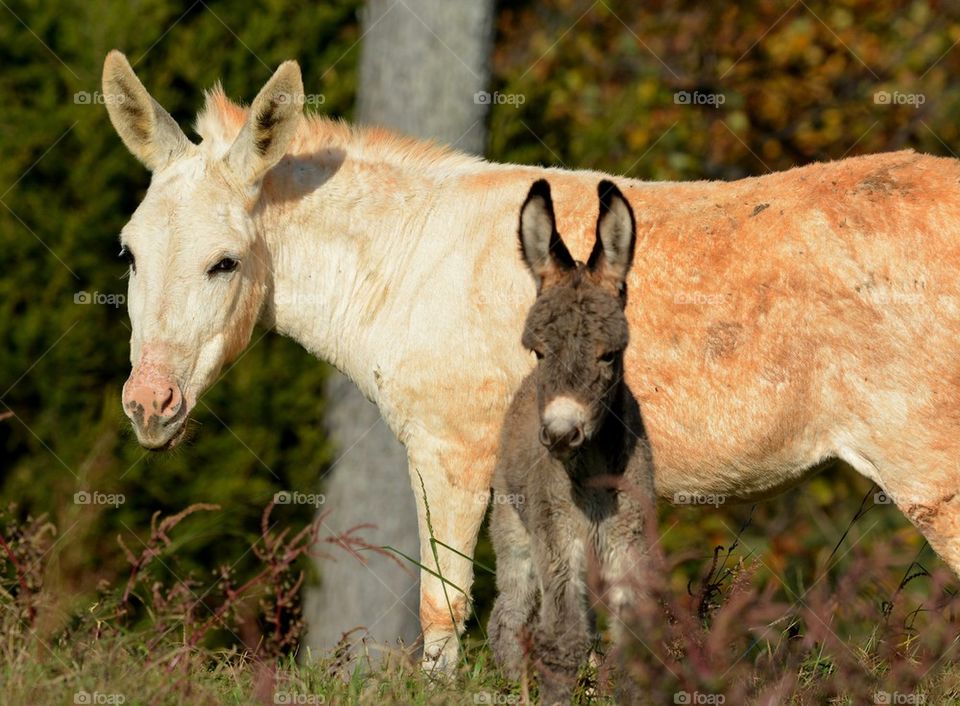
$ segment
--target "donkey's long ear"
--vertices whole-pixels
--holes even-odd
[[[169,113],[153,99],[137,77],[124,54],[114,49],[106,57],[103,69],[102,80],[104,99],[111,122],[129,151],[151,171],[159,169],[173,161],[185,152],[191,143]]]
[[[286,61],[281,65],[259,93],[251,106],[247,120],[225,157],[234,174],[250,185],[260,179],[267,171],[278,163],[287,151],[295,135],[301,119],[304,99],[301,72],[296,61]]]
[[[599,213],[596,230],[596,240],[588,262],[588,269],[595,272],[621,292],[633,260],[635,243],[635,221],[632,209],[620,190],[610,181],[604,180],[598,185]]]
[[[519,236],[522,255],[536,281],[538,292],[542,287],[545,279],[558,272],[575,268],[575,263],[557,230],[549,183],[542,179],[533,184],[521,209],[519,225]]]

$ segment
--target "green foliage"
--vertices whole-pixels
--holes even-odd
[[[322,430],[324,367],[291,342],[257,330],[252,347],[201,400],[193,442],[172,455],[147,455],[132,440],[118,400],[129,369],[129,329],[124,307],[74,304],[77,292],[125,293],[116,236],[143,195],[150,177],[121,145],[96,97],[103,58],[111,48],[124,49],[154,94],[186,129],[202,102],[202,89],[221,79],[229,96],[249,101],[281,59],[299,59],[308,93],[323,94],[320,112],[349,117],[355,94],[360,34],[356,14],[362,0],[304,3],[270,0],[255,6],[217,1],[203,3],[7,0],[0,8],[0,259],[0,412],[17,415],[0,422],[0,497],[17,500],[22,513],[49,513],[61,532],[49,551],[54,569],[48,578],[65,598],[87,594],[101,579],[116,580],[127,568],[115,538],[121,534],[132,549],[144,539],[153,511],[175,512],[194,502],[217,503],[223,510],[195,517],[175,540],[182,573],[236,562],[239,579],[254,571],[253,558],[244,551],[259,532],[260,509],[279,490],[315,491],[332,454]],[[815,160],[906,147],[947,155],[958,141],[960,46],[960,7],[931,0],[779,3],[762,0],[728,3],[509,0],[499,4],[493,89],[525,99],[493,106],[489,155],[493,160],[592,168],[652,179],[735,178]],[[871,487],[847,471],[833,469],[781,499],[758,506],[739,549],[763,562],[756,581],[776,585],[784,598],[812,583]],[[661,509],[662,546],[683,561],[670,577],[679,591],[708,565],[715,545],[728,545],[751,509],[722,507]],[[857,542],[885,542],[907,568],[923,542],[892,506],[874,508],[856,523],[834,560]],[[72,495],[82,489],[125,495],[119,508],[76,505]],[[721,106],[676,104],[676,91],[724,95]],[[876,91],[925,96],[923,105],[875,103]],[[481,619],[492,601],[492,579],[480,571],[476,594]],[[309,522],[312,507],[280,507],[275,515],[293,524]],[[890,571],[880,595],[889,595],[903,574]],[[491,566],[490,545],[482,537],[477,559]]]
[[[255,6],[218,2],[189,5],[160,0],[131,3],[81,2],[44,3],[22,0],[0,7],[0,95],[5,106],[0,122],[0,249],[5,267],[0,282],[0,413],[15,413],[0,424],[0,494],[17,501],[24,512],[49,512],[63,531],[53,550],[59,560],[57,579],[70,595],[127,570],[115,538],[119,534],[135,550],[154,511],[173,512],[195,502],[216,503],[223,508],[191,524],[192,533],[181,539],[186,571],[236,563],[239,575],[250,571],[252,558],[242,550],[259,531],[260,509],[280,490],[316,491],[332,453],[323,431],[325,367],[290,341],[256,330],[251,347],[198,404],[193,442],[174,454],[152,455],[137,447],[120,408],[120,389],[129,371],[129,325],[124,306],[74,303],[78,292],[123,295],[125,266],[117,257],[119,231],[142,197],[150,176],[125,150],[98,101],[102,60],[112,47],[126,52],[157,99],[188,129],[203,98],[201,90],[222,79],[229,95],[249,102],[282,59],[297,57],[303,68],[306,85],[324,98],[312,102],[325,112],[348,115],[354,99],[359,0],[303,4],[274,1]],[[126,501],[118,507],[74,504],[74,493],[83,490],[124,495]],[[313,516],[313,507],[292,505],[278,508],[277,516],[304,524]]]
[[[960,69],[960,5],[919,0],[818,0],[794,4],[756,0],[739,3],[693,3],[682,0],[632,1],[554,0],[548,3],[512,2],[500,13],[495,68],[498,91],[525,97],[521,105],[494,105],[490,147],[493,158],[584,168],[590,167],[634,177],[662,179],[738,178],[818,160],[911,147],[926,152],[949,155],[959,140],[960,86],[952,79]],[[722,95],[722,105],[676,103],[675,92]],[[922,95],[919,107],[907,97]]]
[[[518,0],[503,3],[498,17],[493,87],[509,99],[492,105],[489,154],[492,160],[595,169],[631,177],[658,180],[729,179],[758,175],[814,161],[907,148],[949,156],[960,143],[960,84],[953,80],[960,70],[960,6],[920,0],[819,0],[795,4],[754,0],[738,3],[694,3],[683,0],[631,1],[553,0],[547,3]],[[675,579],[681,585],[706,569],[714,546],[727,545],[752,512],[753,521],[743,533],[741,551],[763,561],[757,580],[774,582],[788,595],[813,578],[849,525],[865,495],[872,499],[871,485],[840,463],[798,488],[774,500],[751,507],[660,507],[662,546],[687,560]],[[939,562],[896,508],[883,504],[856,521],[834,558],[842,563],[852,543],[903,540],[901,560],[904,570],[916,556],[929,563]],[[698,105],[676,101],[677,92],[723,98]],[[901,579],[894,571],[886,579],[887,589]]]
[[[464,659],[448,678],[436,678],[420,669],[414,649],[376,647],[375,663],[347,658],[352,637],[346,635],[337,649],[322,655],[305,654],[300,664],[282,648],[296,642],[301,627],[293,597],[300,582],[292,560],[315,541],[336,551],[368,548],[355,534],[323,535],[320,520],[295,535],[265,518],[263,532],[248,549],[260,562],[257,576],[241,585],[226,571],[209,580],[165,574],[159,568],[180,567],[185,551],[176,538],[210,508],[195,506],[153,522],[147,548],[131,557],[135,568],[124,580],[100,587],[96,601],[67,613],[67,624],[53,627],[42,620],[57,604],[54,590],[44,584],[57,529],[42,516],[19,521],[0,507],[0,676],[5,704],[108,703],[157,704],[351,703],[362,704],[531,703],[537,696],[534,664],[518,683],[506,680],[496,671],[485,643],[466,640]],[[737,560],[729,546],[694,590],[673,585],[673,562],[654,547],[643,589],[650,598],[633,603],[625,615],[625,639],[615,647],[599,640],[595,663],[582,667],[573,704],[676,703],[685,694],[724,695],[724,703],[763,704],[884,703],[876,694],[922,695],[924,703],[957,703],[958,681],[955,663],[945,659],[956,643],[956,593],[948,586],[954,577],[945,566],[929,573],[913,568],[881,604],[867,587],[888,569],[894,556],[878,543],[852,546],[853,563],[840,574],[837,586],[817,581],[800,600],[757,589],[750,580],[761,562]],[[200,641],[205,632],[217,628],[249,638],[250,600],[256,598],[266,629],[241,649],[211,649]],[[625,685],[616,672],[629,674],[633,691],[617,694]]]

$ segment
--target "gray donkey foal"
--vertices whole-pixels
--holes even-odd
[[[630,578],[645,547],[644,523],[653,505],[653,483],[648,450],[636,401],[623,380],[623,354],[628,342],[625,278],[632,262],[636,228],[631,208],[615,185],[603,180],[598,187],[600,203],[596,241],[587,264],[574,261],[556,229],[549,184],[542,179],[533,184],[521,211],[519,232],[522,254],[537,283],[538,296],[526,319],[522,343],[537,355],[538,367],[522,382],[505,417],[495,477],[491,532],[497,559],[497,596],[488,631],[496,660],[508,677],[518,678],[523,668],[522,628],[531,624],[544,704],[570,700],[579,666],[589,654],[594,624],[592,606],[600,601],[587,596],[587,562],[596,561],[614,616],[633,599]],[[621,623],[614,617],[615,634]]]

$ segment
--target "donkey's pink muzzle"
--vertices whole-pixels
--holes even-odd
[[[185,418],[186,406],[180,386],[173,376],[154,365],[142,364],[134,369],[123,387],[122,400],[125,413],[132,422],[140,444],[148,448],[163,448],[170,444],[180,429]]]

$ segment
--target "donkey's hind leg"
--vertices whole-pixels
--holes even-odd
[[[495,502],[491,519],[491,535],[496,557],[496,584],[498,593],[488,626],[488,637],[495,660],[502,671],[510,679],[519,679],[522,673],[525,655],[523,647],[522,632],[524,627],[531,624],[535,615],[538,595],[538,584],[531,549],[530,535],[522,523],[516,509],[507,503]]]
[[[884,490],[923,535],[933,549],[950,567],[956,575],[960,578],[960,476],[953,476],[953,479],[944,478],[928,483],[911,483],[886,482]]]
[[[960,423],[945,430],[945,420],[941,419],[903,434],[896,449],[879,443],[871,449],[870,462],[864,456],[845,459],[859,471],[878,482],[885,493],[920,531],[934,550],[960,578]]]

